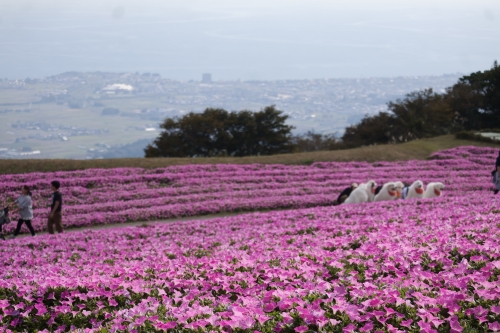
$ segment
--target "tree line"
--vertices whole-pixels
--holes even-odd
[[[371,116],[366,116],[357,124],[347,127],[342,137],[338,137],[332,134],[327,135],[310,132],[303,135],[292,135],[293,126],[285,124],[288,116],[274,106],[269,106],[258,112],[245,111],[231,112],[221,109],[208,108],[202,113],[190,113],[180,118],[168,118],[161,124],[162,132],[156,140],[145,148],[146,157],[197,157],[269,155],[283,153],[344,149],[376,144],[397,143],[464,131],[479,130],[500,126],[500,65],[495,61],[491,69],[461,77],[458,82],[441,94],[429,89],[409,93],[404,98],[388,103],[388,111]]]
[[[500,67],[495,60],[492,68],[483,72],[479,71],[462,77],[451,87],[447,88],[445,93],[439,94],[430,89],[410,93],[404,98],[388,104],[388,112],[382,112],[377,115],[366,117],[359,123],[347,128],[342,138],[343,142],[351,146],[405,142],[417,139],[464,131],[479,130],[495,127],[500,127]]]
[[[179,118],[167,118],[160,126],[163,130],[159,137],[145,149],[146,157],[199,157],[268,155],[293,152],[292,133],[293,126],[286,125],[287,116],[273,106],[269,106],[258,112],[245,111],[229,112],[223,109],[208,108],[202,113],[191,113]]]

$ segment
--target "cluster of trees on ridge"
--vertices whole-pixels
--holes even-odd
[[[269,106],[258,112],[244,111],[239,112],[208,108],[202,114],[190,113],[180,118],[168,118],[160,125],[163,130],[156,140],[145,148],[146,157],[192,157],[265,155],[309,151],[345,149],[367,145],[405,142],[417,139],[464,131],[479,130],[500,126],[500,67],[496,61],[491,69],[464,76],[454,85],[441,94],[429,89],[410,93],[403,98],[388,103],[388,112],[382,112],[373,116],[367,116],[359,123],[346,128],[344,135],[340,139],[334,135],[327,135],[310,132],[297,136],[292,135],[293,126],[286,125],[287,116],[273,106]]]
[[[288,117],[271,105],[258,112],[245,111],[235,112],[229,112],[225,110],[208,108],[202,113],[190,113],[180,118],[167,118],[161,125],[163,131],[157,139],[145,149],[146,157],[195,157],[268,155],[292,152],[293,148],[291,131],[294,127],[285,124]]]

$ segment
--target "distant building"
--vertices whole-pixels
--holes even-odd
[[[480,136],[494,140],[500,141],[500,133],[475,133],[475,135],[480,135]]]
[[[206,73],[202,75],[202,83],[211,83],[212,81],[212,75],[210,73]]]
[[[108,94],[114,94],[117,92],[125,93],[129,93],[133,91],[134,89],[131,85],[123,84],[115,83],[117,84],[112,84],[105,87],[102,90]]]
[[[18,152],[12,151],[8,153],[7,154],[11,156],[26,156],[37,155],[41,154],[41,151],[39,150],[34,150],[36,151],[24,152]]]

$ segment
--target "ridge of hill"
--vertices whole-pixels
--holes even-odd
[[[407,143],[386,145],[377,145],[351,149],[330,151],[324,151],[264,156],[230,157],[198,158],[126,158],[91,160],[41,159],[28,159],[18,160],[12,159],[0,160],[0,174],[14,174],[34,172],[66,171],[99,168],[138,167],[150,169],[175,165],[198,164],[251,164],[255,163],[266,164],[295,164],[302,165],[317,162],[342,161],[364,161],[368,162],[385,161],[424,160],[437,151],[462,146],[495,147],[500,148],[500,144],[494,143],[457,139],[452,135],[446,135],[437,137],[412,141]]]

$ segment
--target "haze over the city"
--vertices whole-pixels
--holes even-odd
[[[500,2],[492,0],[398,1],[363,1],[289,0],[285,1],[241,0],[236,1],[214,0],[145,1],[139,0],[118,1],[0,0],[0,77],[10,79],[43,77],[68,71],[155,72],[167,78],[182,80],[199,79],[204,72],[212,73],[214,80],[257,80],[378,77],[467,73],[488,68],[500,53]]]
[[[314,0],[235,0],[89,0],[83,1],[49,0],[0,0],[0,158],[77,158],[142,157],[146,145],[159,135],[162,120],[212,108],[258,111],[272,104],[285,113],[295,135],[308,132],[342,135],[346,127],[359,123],[366,115],[373,116],[387,110],[387,103],[399,99],[412,92],[432,87],[436,93],[443,93],[462,76],[472,72],[489,69],[500,54],[500,1],[360,0],[338,1]]]

